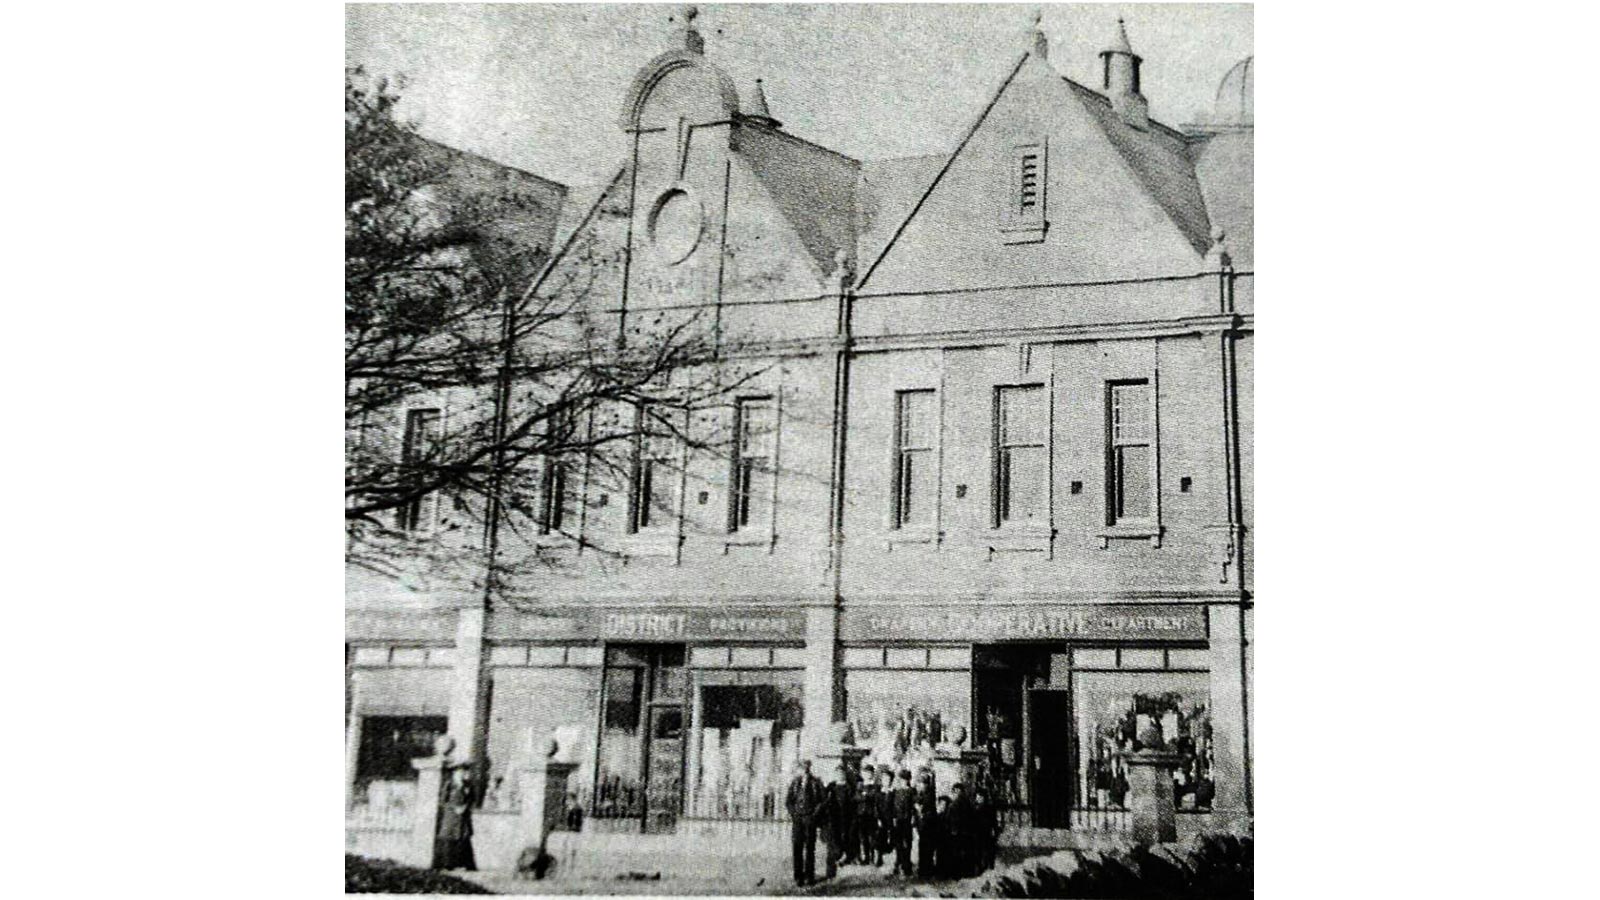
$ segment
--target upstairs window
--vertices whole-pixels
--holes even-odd
[[[552,456],[547,458],[541,478],[540,495],[540,504],[538,512],[539,532],[544,535],[560,531],[565,523],[568,492],[568,462],[560,457]]]
[[[994,433],[995,437],[994,507],[993,520],[994,526],[1040,524],[1046,522],[1047,482],[1046,448],[1048,424],[1043,385],[1000,387],[996,392]]]
[[[567,521],[567,515],[572,495],[570,482],[573,472],[573,462],[568,455],[558,452],[546,454],[540,484],[539,504],[537,512],[539,534],[559,533]],[[573,419],[568,409],[551,416],[546,433],[547,445],[555,450],[570,445]]]
[[[736,404],[730,486],[729,532],[758,530],[769,526],[775,474],[775,420],[773,399],[764,397],[740,399]]]
[[[635,440],[630,530],[636,532],[669,525],[675,514],[675,469],[673,465],[674,440],[666,433],[667,425],[660,417],[662,411],[640,406],[638,412]]]
[[[892,477],[893,504],[891,516],[895,528],[932,524],[936,491],[934,446],[937,432],[935,393],[931,390],[910,390],[896,393],[895,430],[895,466]]]
[[[421,485],[427,482],[427,463],[439,439],[441,412],[438,408],[410,409],[406,414],[402,451],[402,476],[410,485]],[[438,511],[438,493],[431,491],[413,498],[398,510],[397,523],[401,530],[417,533],[431,533],[436,522]]]
[[[1147,380],[1114,381],[1108,384],[1107,410],[1108,448],[1108,524],[1146,524],[1154,520],[1155,510],[1155,429],[1150,384]]]

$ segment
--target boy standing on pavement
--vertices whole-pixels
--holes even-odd
[[[856,812],[856,832],[858,861],[865,865],[881,865],[882,856],[877,827],[880,799],[880,792],[875,768],[869,764],[862,768],[861,788],[857,795]]]
[[[891,803],[895,854],[895,874],[910,877],[914,875],[911,859],[912,832],[917,818],[916,805],[917,793],[911,782],[911,771],[902,768],[899,773],[901,784],[893,791]]]

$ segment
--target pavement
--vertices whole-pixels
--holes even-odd
[[[520,878],[506,873],[453,871],[449,874],[472,881],[496,893],[551,896],[592,895],[782,896],[837,896],[880,897],[933,896],[946,893],[971,894],[970,880],[943,879],[923,880],[892,876],[889,863],[881,867],[850,865],[841,867],[837,877],[798,889],[790,879],[753,878],[749,880],[701,878],[652,873],[625,873],[609,878],[587,877],[553,877],[542,880]]]

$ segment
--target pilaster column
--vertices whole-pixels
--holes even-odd
[[[803,753],[809,757],[822,749],[827,739],[830,724],[842,717],[842,675],[837,662],[838,612],[832,605],[825,607],[810,607],[806,609],[806,666],[803,697],[804,709]]]
[[[480,606],[459,609],[457,627],[447,732],[465,752],[465,758],[481,766],[485,759],[487,749],[488,699],[485,629],[486,611]]]
[[[1214,814],[1230,826],[1236,824],[1248,827],[1253,808],[1251,785],[1246,651],[1243,639],[1243,609],[1236,605],[1215,605],[1209,609],[1211,662],[1210,673],[1211,714],[1213,737],[1213,778],[1216,790],[1213,802]]]
[[[362,736],[362,718],[360,714],[359,698],[356,694],[357,688],[351,686],[350,709],[347,715],[347,727],[345,757],[345,806],[347,811],[351,808],[359,758],[359,749]]]

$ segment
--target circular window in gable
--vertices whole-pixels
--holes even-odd
[[[701,238],[704,224],[703,209],[697,199],[681,188],[673,188],[662,194],[653,207],[648,223],[649,234],[652,245],[663,261],[670,265],[683,261],[694,252]]]

